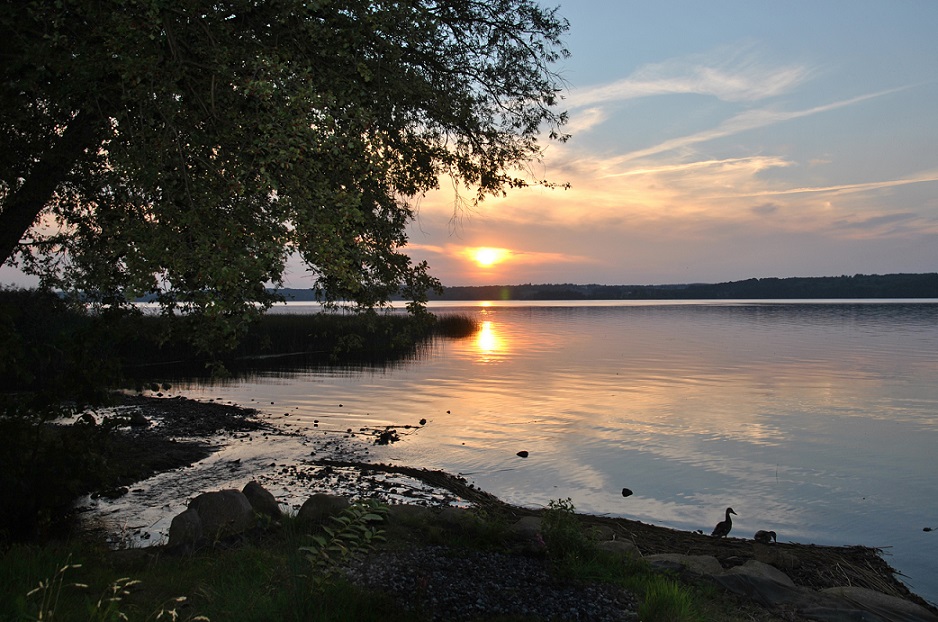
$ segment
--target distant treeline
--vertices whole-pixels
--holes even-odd
[[[922,274],[861,275],[832,277],[754,278],[746,280],[713,284],[651,285],[590,285],[560,284],[447,287],[442,295],[434,298],[440,300],[629,300],[682,299],[850,299],[873,298],[938,298],[938,273]]]
[[[705,299],[850,299],[873,298],[938,298],[938,273],[915,274],[863,275],[828,277],[755,278],[739,281],[710,284],[703,283],[660,285],[536,284],[446,287],[442,295],[431,295],[431,300],[642,300]],[[311,290],[287,288],[279,291],[287,300],[302,301],[315,300]]]

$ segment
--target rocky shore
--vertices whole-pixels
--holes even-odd
[[[643,560],[688,582],[709,582],[753,606],[752,620],[882,620],[938,622],[937,610],[906,588],[876,549],[861,547],[832,547],[785,543],[764,544],[737,538],[720,539],[619,518],[577,515],[582,527],[597,535],[599,545]],[[378,550],[348,572],[358,583],[399,595],[408,602],[423,594],[418,604],[436,620],[483,619],[500,615],[534,615],[545,619],[606,620],[635,619],[636,596],[602,585],[566,585],[551,578],[542,560],[517,552],[482,552],[456,557],[446,547],[421,545],[419,534],[407,549]],[[124,405],[160,423],[124,431],[126,454],[114,456],[128,461],[126,485],[155,472],[181,467],[206,457],[216,447],[210,440],[222,432],[235,433],[265,429],[250,410],[177,398],[127,397]],[[320,459],[307,469],[356,472],[369,497],[381,499],[387,475],[405,476],[441,491],[439,499],[458,500],[463,507],[392,506],[388,527],[440,523],[444,527],[476,520],[481,516],[498,516],[510,523],[520,541],[536,541],[542,512],[508,505],[458,477],[443,472],[349,460]]]

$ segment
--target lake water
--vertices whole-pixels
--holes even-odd
[[[775,530],[780,541],[883,547],[886,558],[917,594],[938,602],[938,531],[938,521],[938,301],[647,302],[435,303],[434,313],[470,313],[482,323],[474,338],[438,341],[424,357],[385,369],[271,374],[220,384],[179,386],[182,395],[256,407],[293,430],[309,433],[323,429],[428,423],[393,445],[371,449],[371,459],[460,473],[485,490],[513,504],[538,506],[568,496],[579,511],[621,516],[680,529],[710,532],[728,505],[736,510],[732,536],[749,537],[758,529]],[[280,463],[310,453],[279,438],[272,459]],[[623,486],[635,492],[623,498]]]

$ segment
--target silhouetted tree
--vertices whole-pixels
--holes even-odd
[[[44,285],[82,292],[92,301],[110,306],[152,292],[165,308],[220,321],[223,331],[198,335],[205,340],[232,338],[257,309],[272,302],[264,283],[281,284],[286,257],[296,252],[314,272],[318,296],[327,303],[347,299],[365,307],[381,305],[399,291],[418,307],[439,284],[423,262],[415,265],[404,252],[406,226],[414,215],[413,199],[436,187],[441,176],[450,176],[476,200],[533,183],[552,185],[517,172],[541,154],[540,132],[560,140],[565,114],[555,111],[562,83],[551,64],[567,54],[561,43],[567,21],[531,0],[421,0],[382,2],[367,0],[56,0],[3,2],[0,19],[0,258],[41,276]]]

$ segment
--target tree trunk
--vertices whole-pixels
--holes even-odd
[[[96,148],[100,126],[98,117],[82,109],[73,119],[57,142],[40,159],[29,172],[24,184],[9,195],[3,203],[0,213],[0,266],[12,257],[20,241],[36,221],[43,208],[50,202],[55,191],[87,148]]]

